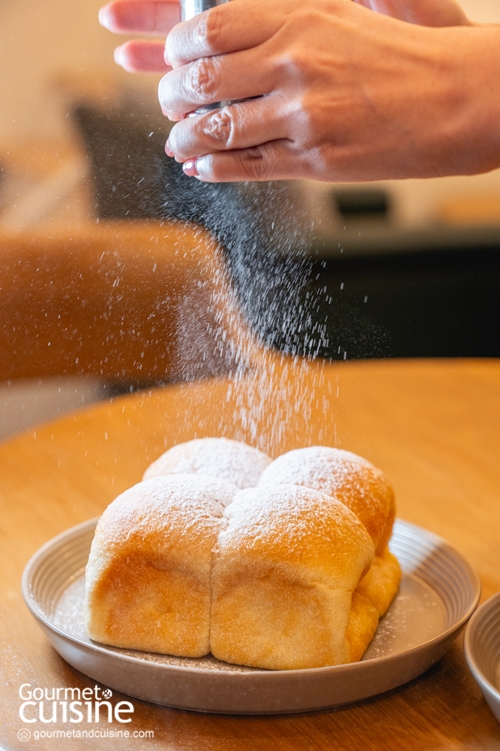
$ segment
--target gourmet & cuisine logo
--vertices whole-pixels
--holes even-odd
[[[154,730],[132,730],[129,725],[132,721],[134,706],[131,701],[123,700],[117,702],[111,701],[114,693],[109,689],[96,685],[84,688],[68,687],[47,688],[33,685],[29,683],[23,683],[19,689],[20,704],[18,714],[23,725],[17,732],[18,740],[23,743],[49,738],[80,738],[91,739],[114,738],[154,738]]]
[[[134,707],[131,702],[125,700],[114,703],[109,701],[112,697],[112,691],[96,685],[92,688],[88,687],[82,689],[70,687],[47,688],[35,687],[28,683],[23,683],[19,689],[19,696],[22,701],[19,708],[19,718],[23,723],[32,724],[40,723],[45,724],[68,723],[76,724],[83,723],[117,722],[122,724],[131,722],[134,711]]]

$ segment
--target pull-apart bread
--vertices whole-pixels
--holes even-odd
[[[122,494],[106,509],[97,526],[86,572],[87,631],[92,639],[109,645],[197,658],[209,653],[226,662],[271,669],[302,669],[359,661],[374,635],[380,618],[396,594],[400,577],[399,565],[387,547],[394,518],[394,495],[386,478],[367,461],[346,451],[317,447],[289,452],[272,462],[265,454],[235,441],[214,438],[196,440],[170,449],[145,472],[145,480]],[[238,478],[238,468],[246,457],[249,465]]]

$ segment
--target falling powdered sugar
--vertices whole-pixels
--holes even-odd
[[[326,346],[325,324],[316,313],[317,301],[310,288],[312,268],[311,243],[313,228],[299,183],[202,184],[178,174],[169,166],[166,209],[170,215],[197,223],[210,231],[212,239],[200,229],[200,245],[197,257],[200,284],[189,293],[189,299],[178,313],[176,354],[184,364],[183,378],[186,390],[198,375],[226,374],[226,400],[233,406],[230,425],[222,410],[220,424],[207,430],[199,416],[207,400],[198,408],[197,394],[193,393],[191,413],[178,417],[193,425],[192,436],[199,437],[209,433],[245,441],[272,455],[278,453],[290,426],[299,414],[307,431],[318,399],[316,386],[322,384],[322,369],[309,367]],[[332,418],[328,396],[321,395],[321,409],[325,424]],[[214,401],[214,414],[219,405]],[[305,444],[311,441],[303,435]]]

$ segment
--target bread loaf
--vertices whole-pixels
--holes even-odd
[[[343,503],[360,518],[374,542],[377,552],[383,552],[391,536],[395,512],[395,502],[393,489],[384,474],[365,459],[349,451],[323,446],[314,446],[290,451],[280,456],[264,469],[259,480],[259,486],[283,484],[295,484],[313,488],[335,497]]]

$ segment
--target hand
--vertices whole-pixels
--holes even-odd
[[[185,172],[208,182],[302,178],[330,181],[353,181],[462,174],[494,168],[499,150],[488,138],[497,139],[496,118],[500,118],[494,92],[494,80],[500,73],[499,31],[494,27],[454,27],[438,29],[412,25],[371,11],[347,0],[315,0],[306,5],[302,0],[233,0],[174,28],[167,39],[167,57],[174,68],[160,82],[160,101],[165,114],[176,123],[169,136],[168,151],[184,164]],[[209,103],[225,100],[246,100],[214,112],[187,118],[189,113]]]
[[[497,124],[500,118],[496,81],[500,75],[500,30],[496,27],[467,27],[466,19],[454,3],[443,0],[437,13],[430,0],[420,0],[418,15],[406,0],[374,0],[367,5],[343,0],[285,0],[235,0],[174,28],[167,39],[167,56],[173,68],[160,83],[160,100],[166,114],[175,121],[166,151],[184,163],[185,172],[206,181],[264,180],[307,177],[318,180],[347,181],[468,174],[490,170],[500,165],[500,147]],[[114,30],[168,31],[172,17],[159,22],[116,24]],[[227,99],[246,100],[209,114],[186,118],[187,114],[205,104]],[[386,15],[396,9],[406,20],[458,24],[455,28],[432,29],[401,22]],[[117,0],[107,8],[144,8],[148,0]],[[372,8],[384,13],[369,13]]]

